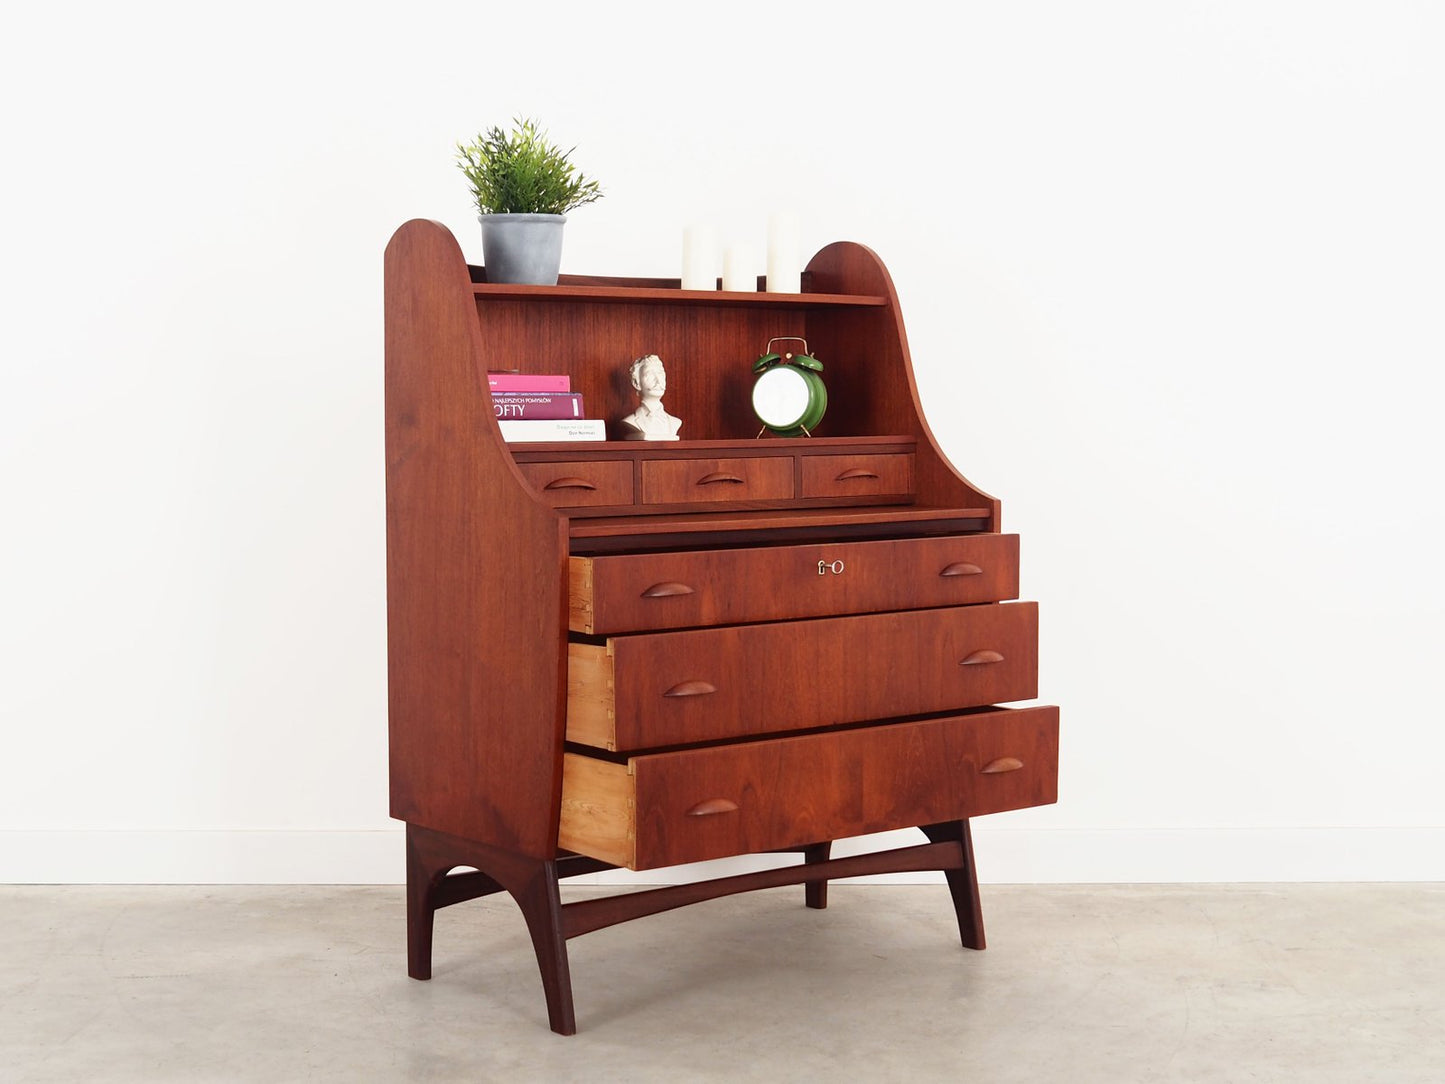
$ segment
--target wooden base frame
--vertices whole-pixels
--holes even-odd
[[[805,884],[805,902],[809,908],[826,909],[828,880],[883,873],[942,870],[947,878],[963,945],[977,950],[986,947],[969,823],[964,820],[920,827],[931,842],[922,845],[831,860],[829,841],[802,847],[803,862],[797,865],[562,904],[559,891],[560,879],[616,867],[595,859],[567,853],[545,860],[523,856],[482,843],[407,824],[407,912],[409,976],[423,981],[431,978],[434,914],[440,908],[502,891],[509,892],[520,908],[532,939],[542,979],[551,1030],[564,1035],[575,1035],[576,1027],[566,945],[567,939],[626,921],[731,894],[794,884]],[[451,873],[458,866],[473,867],[477,872]]]

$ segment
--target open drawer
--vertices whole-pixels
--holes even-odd
[[[976,534],[923,538],[569,558],[569,629],[579,633],[599,634],[754,622],[991,602],[1018,597],[1019,545],[1018,535]]]
[[[607,750],[634,751],[968,708],[1028,699],[1037,696],[1037,604],[1017,602],[611,637],[603,644],[569,642],[567,740]]]
[[[623,763],[569,752],[564,758],[559,847],[637,870],[789,847],[1051,803],[1057,799],[1058,709],[1054,707],[986,710],[963,715],[630,757]]]

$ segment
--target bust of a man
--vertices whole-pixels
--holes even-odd
[[[632,387],[636,390],[640,401],[636,411],[620,420],[624,439],[649,440],[677,440],[681,421],[666,412],[661,401],[666,389],[666,376],[662,360],[654,353],[635,359],[629,370]]]

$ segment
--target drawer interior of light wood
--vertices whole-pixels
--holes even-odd
[[[566,730],[567,740],[602,749],[615,749],[616,716],[615,677],[612,655],[607,645],[568,642],[568,696]]]
[[[559,833],[559,847],[622,867],[635,868],[636,820],[636,803],[630,766],[569,753],[564,755],[563,780]]]

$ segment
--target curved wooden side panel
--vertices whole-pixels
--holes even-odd
[[[820,435],[883,434],[914,434],[918,439],[916,485],[918,503],[946,506],[988,506],[991,510],[990,531],[1000,531],[1000,502],[970,483],[947,459],[934,438],[921,407],[897,293],[884,263],[870,248],[853,242],[836,242],[821,249],[806,267],[815,292],[885,296],[888,306],[825,314],[827,318],[809,321],[808,336],[811,347],[824,360],[829,388],[867,388],[867,394],[832,396]],[[839,372],[838,360],[868,370],[860,373]]]
[[[391,816],[531,857],[555,855],[565,717],[566,519],[534,500],[498,434],[487,388],[481,385],[481,334],[466,262],[452,235],[439,223],[415,219],[399,228],[388,246],[385,259],[387,540]]]

